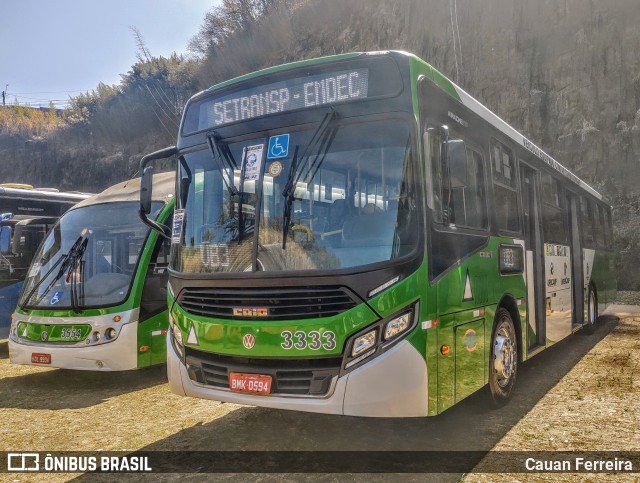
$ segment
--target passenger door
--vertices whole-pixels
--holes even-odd
[[[544,258],[541,225],[541,211],[539,199],[539,183],[537,170],[520,161],[520,170],[522,201],[524,218],[525,258],[527,293],[527,351],[529,355],[545,345],[546,339],[544,294],[545,296],[544,275]]]

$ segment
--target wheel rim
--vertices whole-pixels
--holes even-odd
[[[509,384],[514,375],[516,367],[517,352],[515,344],[515,339],[511,325],[504,318],[496,329],[494,348],[493,346],[494,368],[498,385],[503,388]]]
[[[589,323],[591,324],[595,323],[596,315],[596,308],[595,295],[593,291],[591,291],[589,297]]]

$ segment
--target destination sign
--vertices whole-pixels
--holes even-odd
[[[357,99],[367,98],[368,92],[368,68],[361,68],[301,77],[266,84],[241,90],[228,95],[214,98],[192,106],[199,109],[197,130],[208,129],[239,121],[251,119],[265,115],[285,112],[303,108],[317,107]]]

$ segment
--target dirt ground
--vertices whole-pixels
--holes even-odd
[[[477,393],[437,417],[416,419],[374,419],[320,415],[242,406],[175,396],[168,391],[164,366],[125,373],[89,373],[9,364],[6,341],[0,341],[0,418],[5,422],[0,439],[0,450],[49,451],[82,450],[365,450],[475,450],[640,450],[640,365],[640,307],[618,306],[614,311],[621,317],[603,316],[594,336],[576,333],[522,365],[516,393],[508,405],[497,411],[490,408],[483,393]],[[487,463],[479,458],[475,473],[468,475],[432,475],[432,479],[440,481],[505,481],[527,480],[527,474],[500,475],[480,473]],[[300,479],[337,481],[340,475],[311,476],[293,475],[217,475],[229,481],[296,481]],[[0,475],[2,481],[65,481],[79,475]],[[391,480],[424,481],[424,475],[357,475],[354,480],[365,481]],[[153,475],[153,481],[178,479],[178,475]],[[585,475],[562,476],[563,480],[585,481]],[[203,475],[191,475],[188,479],[198,481],[208,479]],[[96,474],[79,480],[95,481]],[[545,475],[530,475],[531,482]],[[560,475],[547,475],[552,479],[559,479]]]

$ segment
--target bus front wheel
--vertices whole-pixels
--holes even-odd
[[[489,391],[493,404],[498,407],[503,406],[510,398],[515,386],[518,367],[517,339],[513,320],[509,312],[505,308],[501,308],[496,312],[491,341],[491,348],[489,368]]]

